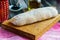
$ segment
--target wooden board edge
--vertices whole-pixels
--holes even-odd
[[[10,27],[6,28],[7,26],[3,24],[1,25],[3,29],[4,27],[4,29],[14,33],[25,38],[28,38],[30,40],[35,40],[35,36],[32,34],[24,32],[20,30],[16,30],[16,29]],[[6,26],[6,27],[5,28],[5,26]],[[15,30],[15,31],[14,32],[14,30]],[[22,34],[23,34],[23,35],[22,36]]]

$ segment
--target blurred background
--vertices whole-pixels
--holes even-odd
[[[15,15],[20,14],[18,13],[22,13],[34,8],[44,7],[51,6],[57,7],[57,8],[60,14],[60,0],[9,0],[9,6],[10,14],[10,18],[14,16]],[[15,7],[14,6],[21,8],[19,9],[21,10],[16,9],[14,13],[14,10],[11,10],[11,6]],[[14,7],[14,9],[15,9],[15,8]],[[11,11],[12,11],[12,12],[11,13]],[[19,11],[21,12],[18,12]],[[16,12],[17,12],[17,13],[16,14]],[[11,16],[11,14],[12,14],[12,15]]]
[[[60,13],[60,0],[0,0],[0,5],[1,3],[0,8],[0,24],[2,20],[3,21],[7,19],[9,19],[18,14],[23,13],[32,9],[34,9],[38,8],[51,6],[56,7],[59,13]],[[4,16],[3,17],[3,15],[4,15]],[[5,19],[4,20],[4,18],[5,18]]]

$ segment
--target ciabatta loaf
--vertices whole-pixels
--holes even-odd
[[[58,15],[58,12],[56,8],[52,7],[45,7],[43,8],[33,9],[30,11],[20,14],[17,15],[10,19],[10,22],[15,25],[19,26],[32,23],[39,21],[40,21],[54,17]]]

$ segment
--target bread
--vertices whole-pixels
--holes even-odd
[[[15,25],[20,26],[27,24],[30,24],[35,22],[44,20],[50,18],[54,17],[58,15],[58,12],[56,8],[52,7],[45,7],[43,8],[33,9],[30,11],[20,14],[17,15],[10,19],[10,22]]]

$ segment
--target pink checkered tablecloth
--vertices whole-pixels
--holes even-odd
[[[39,40],[60,40],[60,23],[56,23],[50,30],[46,32],[43,36],[38,39]],[[3,28],[0,27],[0,40],[29,40],[27,39],[22,37],[15,34],[3,29]]]

